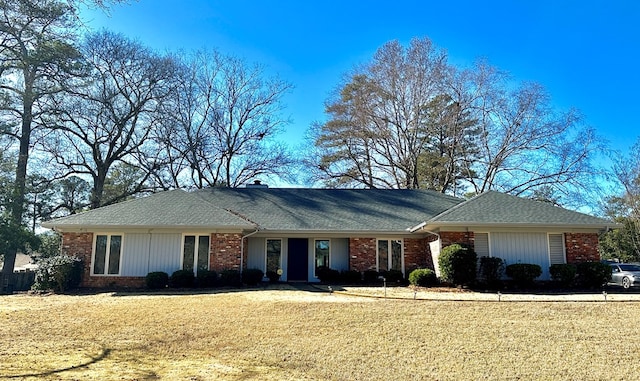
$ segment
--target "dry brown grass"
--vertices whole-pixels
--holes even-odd
[[[127,295],[37,296],[17,295],[0,297],[0,379],[89,380],[496,380],[578,380],[637,379],[640,365],[638,328],[640,324],[639,303],[533,303],[445,302],[357,298],[340,295],[314,294],[284,289],[276,291],[251,291],[185,295]]]

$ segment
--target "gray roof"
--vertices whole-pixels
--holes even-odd
[[[141,228],[175,227],[190,228],[221,226],[240,228],[253,228],[252,224],[222,208],[202,201],[200,197],[182,190],[172,190],[151,195],[147,197],[138,198],[80,213],[45,222],[41,225],[47,228],[68,227],[114,228],[118,227]]]
[[[458,204],[464,200],[433,191],[421,190],[339,189],[277,188],[209,188],[194,193],[211,203],[224,206],[237,214],[246,218],[264,230],[289,231],[305,231],[356,232],[360,231],[401,232],[421,221],[433,217]]]
[[[427,225],[502,225],[519,226],[530,225],[597,227],[616,226],[611,221],[555,206],[549,203],[531,200],[493,191],[489,191],[459,204],[427,221]]]
[[[487,192],[466,201],[433,191],[422,190],[331,189],[280,188],[211,188],[192,192],[177,190],[163,192],[42,223],[43,227],[65,229],[89,228],[93,230],[118,228],[231,229],[295,232],[374,232],[403,233],[423,220],[428,227],[448,226],[493,225],[525,226],[530,225],[592,227],[602,228],[616,225],[606,220],[543,203],[496,192]]]

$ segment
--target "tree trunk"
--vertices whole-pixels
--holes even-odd
[[[15,249],[8,249],[4,254],[4,263],[2,271],[2,275],[6,276],[10,276],[13,272],[15,265],[16,258],[17,252]]]

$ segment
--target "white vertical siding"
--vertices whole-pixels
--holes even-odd
[[[548,234],[549,244],[549,250],[550,264],[562,264],[566,263],[565,253],[564,246],[564,238],[563,234]]]
[[[349,269],[349,238],[331,238],[331,245],[330,258],[331,268],[335,269],[340,271]]]
[[[547,233],[519,233],[495,232],[491,234],[490,246],[491,256],[501,258],[505,261],[505,265],[520,263],[540,264],[542,271],[542,276],[537,280],[549,280],[549,260],[547,238]]]
[[[179,233],[163,233],[161,234],[156,233],[152,234],[149,253],[150,253],[149,268],[148,272],[162,271],[167,273],[170,275],[175,271],[180,269],[181,263],[181,257],[182,235]]]
[[[265,272],[266,260],[266,239],[264,238],[248,237],[247,260],[247,268],[254,269],[259,269]]]
[[[145,276],[149,273],[148,268],[150,234],[144,233],[138,233],[134,234],[126,234],[122,256],[121,271],[121,276]]]

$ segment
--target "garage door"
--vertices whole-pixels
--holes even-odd
[[[492,257],[498,257],[503,259],[506,265],[518,263],[528,263],[541,265],[542,270],[542,275],[538,280],[549,280],[549,249],[547,233],[532,233],[492,232],[490,236],[490,251]]]

